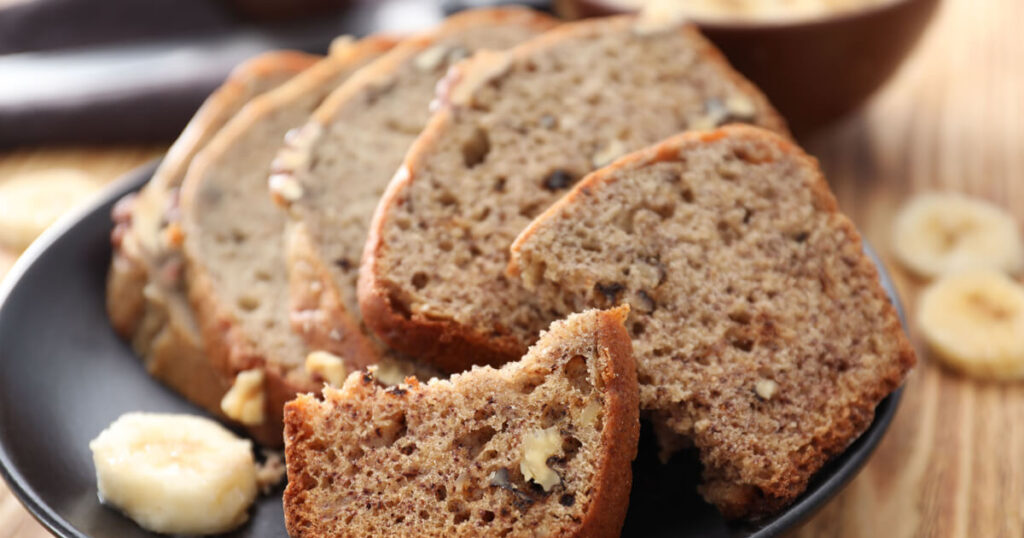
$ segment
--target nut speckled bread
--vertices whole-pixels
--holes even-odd
[[[178,189],[193,158],[233,115],[252,99],[280,85],[317,61],[320,57],[294,52],[269,52],[241,64],[231,73],[225,83],[208,98],[170,149],[151,179],[140,191],[121,200],[114,209],[113,257],[107,280],[107,308],[112,325],[121,337],[130,342],[136,353],[143,357],[149,373],[197,404],[212,412],[219,413],[219,403],[229,383],[213,371],[203,353],[198,330],[182,286],[182,265],[177,210]]]
[[[811,475],[865,430],[879,401],[897,387],[916,360],[871,261],[862,252],[861,238],[850,221],[840,213],[816,162],[792,143],[764,130],[732,125],[710,133],[690,132],[627,156],[583,179],[572,191],[535,220],[512,245],[512,274],[518,273],[546,311],[556,315],[586,308],[631,304],[627,325],[635,346],[642,407],[665,431],[690,438],[700,451],[704,467],[703,495],[729,517],[754,517],[768,514],[793,501],[805,488]]]
[[[415,143],[374,215],[360,273],[359,299],[365,323],[389,345],[449,371],[460,371],[476,361],[495,365],[518,357],[552,318],[516,281],[505,276],[509,247],[516,234],[582,176],[620,155],[689,128],[707,128],[721,122],[745,120],[785,133],[785,125],[764,97],[728,65],[722,55],[690,25],[650,29],[632,17],[616,17],[566,24],[505,53],[481,53],[455,66],[440,86],[439,100],[444,104]]]
[[[180,210],[184,241],[186,283],[189,299],[197,318],[208,362],[231,381],[242,371],[255,372],[244,378],[251,386],[233,393],[230,409],[244,410],[244,416],[232,416],[265,432],[259,439],[268,444],[281,445],[281,416],[283,404],[298,390],[315,390],[322,381],[303,369],[305,357],[313,350],[329,351],[348,361],[348,368],[366,367],[362,353],[347,353],[350,342],[344,339],[323,341],[318,348],[309,348],[294,329],[288,315],[287,278],[283,258],[283,217],[265,190],[271,162],[286,132],[303,122],[325,96],[351,74],[393,46],[394,40],[384,37],[371,37],[350,45],[332,48],[332,54],[284,85],[246,105],[197,156],[181,187]]]
[[[422,384],[411,378],[408,384],[385,389],[375,384],[372,375],[353,373],[341,389],[325,388],[323,403],[307,394],[286,406],[286,458],[289,482],[283,499],[288,531],[292,537],[380,536],[617,536],[625,517],[631,481],[630,461],[635,457],[639,432],[636,377],[629,338],[622,324],[628,311],[621,308],[608,311],[589,311],[555,323],[521,360],[497,370],[484,366],[439,382]]]
[[[503,49],[518,44],[554,26],[555,20],[522,7],[465,11],[426,34],[403,41],[398,47],[347,81],[328,98],[301,130],[293,134],[276,159],[270,186],[276,200],[288,209],[290,217],[286,239],[293,311],[301,319],[347,319],[354,328],[362,325],[356,298],[356,283],[359,265],[371,216],[384,190],[407,151],[430,117],[429,105],[435,93],[435,86],[450,64],[481,49]],[[346,337],[370,340],[361,330]],[[307,331],[307,340],[323,339],[321,335]],[[376,349],[368,342],[362,349],[370,354]]]

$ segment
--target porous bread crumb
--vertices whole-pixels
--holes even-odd
[[[375,233],[367,247],[360,300],[366,324],[396,349],[451,371],[467,368],[473,359],[495,364],[518,357],[552,318],[526,291],[504,275],[509,246],[517,233],[596,165],[685,129],[713,103],[724,103],[730,96],[746,96],[756,113],[744,119],[785,133],[786,127],[764,97],[722,61],[720,54],[690,26],[639,39],[632,32],[632,17],[614,17],[564,25],[509,51],[481,53],[453,67],[438,96],[446,104],[417,141],[378,209]],[[728,114],[715,121],[733,120]]]
[[[522,360],[496,370],[486,366],[425,385],[412,381],[407,385],[382,388],[369,372],[352,373],[340,390],[325,388],[323,403],[306,394],[286,406],[286,455],[289,477],[284,502],[288,532],[293,538],[390,535],[395,536],[616,536],[624,520],[631,479],[630,460],[635,456],[639,425],[634,368],[624,327],[625,310],[604,312],[590,311],[554,324]],[[554,474],[554,480],[540,479],[545,487],[533,482],[521,469],[525,451],[532,467]],[[596,421],[584,422],[581,412],[594,401],[599,409]]]
[[[641,404],[665,439],[690,438],[699,449],[704,466],[702,494],[729,516],[764,516],[793,501],[828,458],[842,451],[870,424],[876,404],[899,385],[915,359],[895,312],[851,222],[840,214],[815,162],[792,144],[766,131],[738,124],[707,133],[687,133],[626,157],[593,174],[523,232],[511,248],[512,265],[544,311],[556,314],[625,303],[633,306],[627,324],[634,343],[641,386]]]
[[[275,153],[289,130],[303,123],[329,92],[359,69],[395,45],[392,38],[370,36],[319,61],[288,82],[250,102],[230,119],[194,160],[181,187],[180,220],[185,238],[183,247],[188,302],[194,312],[207,362],[223,376],[254,368],[265,368],[265,417],[260,418],[261,441],[279,447],[283,440],[280,433],[282,405],[300,391],[316,390],[319,384],[305,375],[303,363],[310,349],[329,349],[326,344],[310,348],[296,329],[306,320],[290,315],[289,283],[283,256],[284,214],[267,193]],[[370,359],[354,354],[344,354],[360,368]],[[286,187],[282,191],[288,198],[303,194]],[[331,327],[343,321],[329,320]]]
[[[483,49],[503,49],[538,35],[556,22],[549,17],[523,8],[501,8],[467,11],[451,17],[436,29],[410,38],[340,87],[317,109],[304,128],[296,132],[294,144],[301,149],[303,165],[288,171],[306,195],[287,204],[292,232],[287,239],[289,251],[299,242],[303,242],[308,257],[287,256],[290,274],[297,275],[298,265],[312,259],[325,285],[320,295],[338,306],[332,313],[314,303],[312,310],[318,310],[327,318],[349,316],[357,323],[362,320],[355,292],[362,252],[373,212],[386,186],[400,166],[403,157],[430,117],[429,104],[434,96],[436,84],[450,66],[467,54]],[[303,302],[293,290],[292,304]],[[315,130],[316,136],[303,135],[305,129]]]

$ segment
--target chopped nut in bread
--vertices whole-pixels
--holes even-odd
[[[325,382],[333,386],[341,386],[348,374],[343,359],[331,353],[320,350],[311,352],[306,358],[305,363],[305,368],[314,379],[321,379]]]
[[[520,469],[525,479],[535,482],[542,487],[544,491],[548,491],[561,481],[559,475],[547,465],[547,461],[561,452],[562,448],[562,437],[555,426],[546,429],[526,433],[522,445],[522,458],[520,462]]]

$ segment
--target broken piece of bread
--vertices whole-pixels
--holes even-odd
[[[481,366],[447,380],[422,384],[410,377],[407,384],[385,388],[376,383],[371,373],[353,373],[341,389],[325,388],[323,402],[305,394],[286,406],[286,455],[289,483],[284,496],[287,529],[293,538],[348,536],[617,536],[625,518],[631,481],[630,461],[635,457],[639,432],[636,376],[629,338],[623,325],[628,308],[588,312],[554,323],[522,360],[497,369]]]

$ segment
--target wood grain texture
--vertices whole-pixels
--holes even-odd
[[[885,439],[860,475],[835,499],[794,535],[801,537],[1024,537],[1024,385],[977,382],[957,375],[939,366],[925,350],[914,323],[917,297],[924,283],[901,270],[891,255],[891,228],[897,208],[912,194],[932,190],[951,190],[990,199],[1024,220],[1024,34],[1024,3],[1019,0],[945,0],[933,25],[910,63],[862,115],[804,142],[810,152],[819,157],[841,205],[882,254],[903,297],[921,364],[908,380],[903,402]]]
[[[867,109],[834,128],[803,141],[809,151],[819,157],[841,204],[888,263],[891,259],[889,238],[895,211],[913,193],[947,188],[990,199],[1024,219],[1024,0],[945,0],[935,21],[909,63]],[[1024,537],[1024,384],[991,384],[964,379],[941,368],[924,352],[919,367],[910,377],[901,407],[884,441],[857,479],[792,536],[803,538],[918,537]],[[152,148],[28,150],[13,154],[0,154],[0,180],[23,168],[51,166],[79,167],[110,178],[156,155]],[[0,484],[0,537],[34,538],[46,534]],[[915,302],[921,283],[889,263],[913,324]]]

